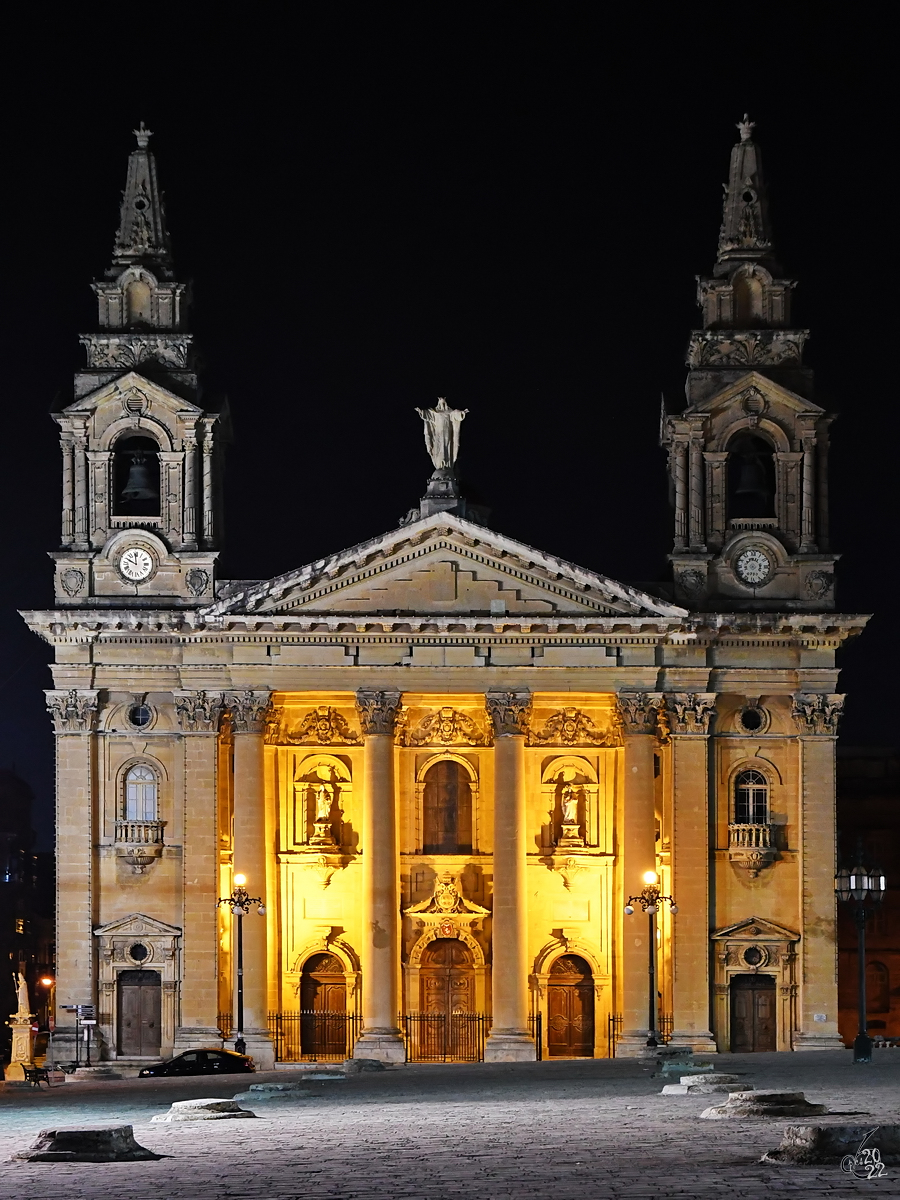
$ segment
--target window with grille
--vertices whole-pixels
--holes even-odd
[[[766,778],[759,770],[744,770],[736,776],[734,788],[734,824],[767,824],[769,819],[768,815],[769,805],[769,786]]]
[[[125,819],[131,821],[153,821],[157,820],[158,798],[158,785],[156,776],[150,768],[145,765],[139,764],[129,769],[125,781]]]

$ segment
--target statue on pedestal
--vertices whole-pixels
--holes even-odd
[[[424,432],[427,449],[437,472],[453,472],[459,449],[460,426],[469,410],[455,410],[448,407],[445,398],[440,397],[434,409],[416,409],[424,424]]]
[[[26,978],[20,971],[13,976],[16,981],[17,991],[17,1012],[10,1015],[9,1025],[12,1033],[11,1055],[10,1062],[4,1073],[5,1080],[25,1082],[25,1067],[33,1067],[34,1036],[32,1026],[34,1015],[30,1010],[30,1004]]]

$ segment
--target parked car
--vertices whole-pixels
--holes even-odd
[[[193,1050],[181,1054],[168,1061],[140,1070],[140,1077],[213,1075],[254,1072],[255,1068],[252,1057],[229,1050]]]

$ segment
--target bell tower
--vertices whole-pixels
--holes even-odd
[[[802,361],[808,331],[791,327],[791,301],[795,282],[785,278],[774,254],[768,202],[759,148],[753,138],[754,125],[746,116],[738,125],[740,137],[732,151],[716,260],[712,275],[697,278],[703,328],[691,333],[687,359],[686,407],[678,414],[663,413],[661,440],[668,450],[675,515],[675,537],[671,555],[677,600],[692,609],[827,610],[834,608],[834,557],[828,546],[827,459],[830,416],[814,402],[813,373]]]
[[[215,563],[219,547],[221,451],[228,431],[227,410],[206,401],[199,383],[197,358],[189,329],[190,289],[174,277],[170,240],[154,157],[149,148],[150,131],[142,125],[135,132],[137,146],[130,154],[111,266],[93,288],[98,300],[98,331],[80,336],[87,362],[75,373],[73,401],[53,415],[60,427],[63,467],[61,548],[54,555],[56,604],[68,606],[181,606],[207,602],[214,597]]]

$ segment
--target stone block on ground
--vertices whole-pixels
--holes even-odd
[[[387,1069],[385,1063],[377,1059],[368,1059],[361,1058],[357,1059],[348,1059],[342,1064],[342,1068],[346,1074],[358,1074],[363,1072],[382,1071]]]
[[[256,1114],[251,1111],[241,1109],[234,1099],[207,1098],[173,1102],[168,1113],[153,1116],[150,1121],[157,1123],[227,1119],[255,1118]]]
[[[36,1140],[29,1149],[11,1156],[13,1161],[37,1162],[114,1162],[156,1160],[163,1157],[137,1144],[134,1138],[132,1124],[113,1124],[109,1125],[63,1126],[41,1130]]]
[[[840,1164],[847,1156],[854,1157],[862,1150],[877,1151],[881,1161],[889,1165],[900,1165],[900,1125],[885,1125],[877,1127],[870,1125],[790,1125],[785,1128],[781,1144],[777,1149],[766,1153],[760,1161],[785,1165],[814,1165]],[[863,1173],[863,1163],[858,1169]]]
[[[745,1084],[741,1075],[710,1072],[710,1073],[682,1076],[678,1084],[668,1084],[663,1087],[661,1094],[666,1095],[683,1095],[729,1093],[741,1090],[753,1091],[752,1086]]]
[[[827,1113],[827,1106],[809,1103],[802,1092],[753,1091],[755,1090],[732,1091],[723,1105],[705,1109],[700,1115],[704,1119],[745,1118],[773,1118],[811,1116]]]
[[[254,1084],[246,1091],[237,1094],[232,1098],[236,1101],[263,1101],[287,1099],[293,1099],[310,1095],[310,1091],[305,1085],[305,1080],[301,1082],[295,1082],[283,1084],[270,1083],[266,1084]]]

